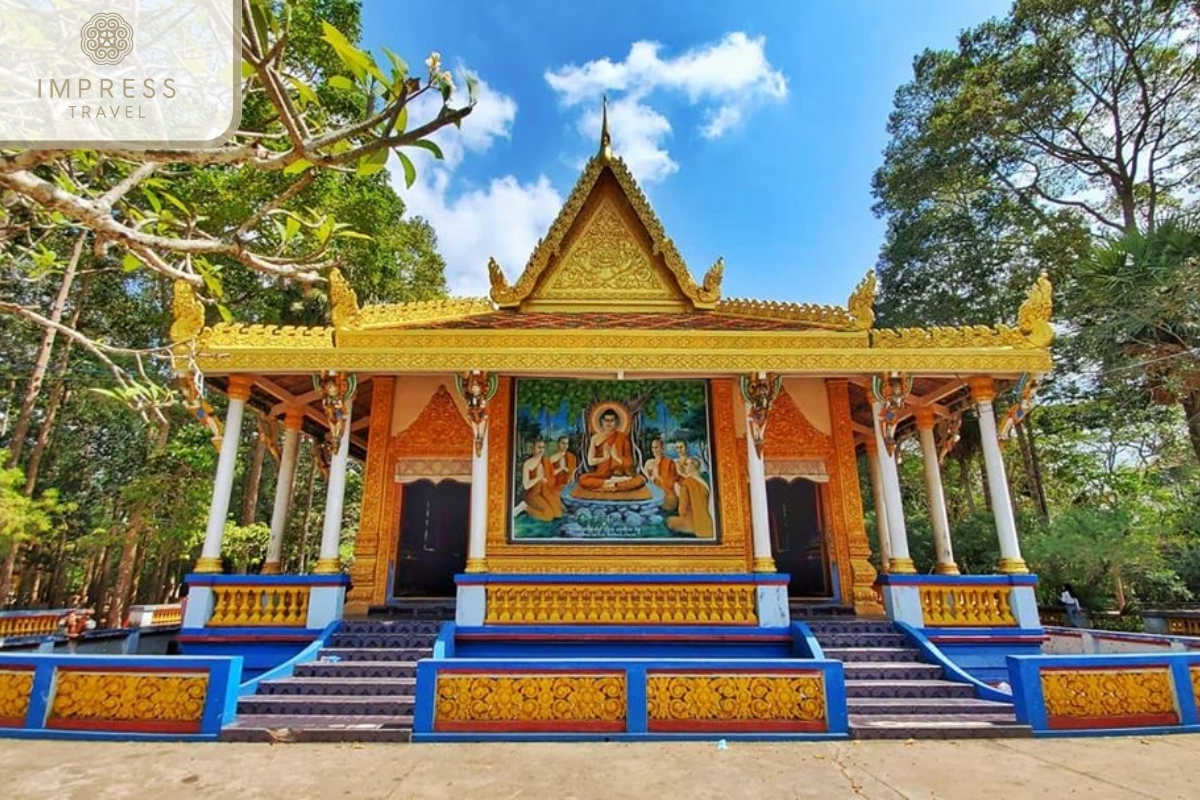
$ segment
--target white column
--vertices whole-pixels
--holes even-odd
[[[249,376],[235,375],[230,377],[227,390],[228,408],[217,468],[202,554],[193,571],[199,573],[218,573],[222,572],[221,559],[221,548],[230,500],[245,407],[252,385]]]
[[[936,574],[961,574],[954,559],[937,449],[934,434],[934,414],[931,408],[925,407],[917,410],[916,421],[923,455],[925,482],[937,563],[935,569]]]
[[[1028,568],[1020,554],[1017,532],[1005,469],[999,446],[994,410],[992,402],[995,396],[994,381],[989,377],[977,377],[970,380],[971,395],[977,406],[981,438],[981,444],[987,472],[989,494],[996,523],[1001,557],[998,567],[1001,573],[1014,574],[1028,573]]]
[[[885,573],[889,572],[891,551],[886,508],[884,502],[884,492],[877,454],[878,450],[874,437],[866,441],[866,452],[872,491],[872,497],[875,513],[880,557],[881,571]]]
[[[767,572],[774,573],[777,569],[771,553],[771,546],[765,472],[763,460],[755,446],[749,420],[747,420],[746,438],[747,444],[747,457],[752,529],[753,555],[753,571],[758,572]]]
[[[294,490],[294,479],[298,457],[300,431],[303,419],[303,410],[295,407],[287,409],[284,423],[285,431],[279,466],[279,471],[270,528],[271,532],[262,574],[279,574],[281,570],[281,560],[283,539]]]
[[[487,572],[486,559],[487,509],[488,479],[487,463],[488,457],[488,436],[485,430],[481,446],[476,454],[472,440],[472,450],[468,552],[465,571],[469,573]]]
[[[330,464],[324,523],[318,561],[314,569],[314,574],[334,574],[340,571],[339,545],[342,525],[345,485],[351,430],[351,403],[349,398],[345,405],[342,433],[337,450]]]
[[[916,570],[909,552],[898,473],[894,457],[888,453],[884,440],[879,416],[883,405],[876,400],[872,405],[873,413],[873,422],[877,453],[877,459],[883,485],[884,503],[890,540],[890,548],[889,573],[900,574],[915,574]]]

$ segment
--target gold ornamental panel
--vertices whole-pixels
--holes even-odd
[[[64,669],[58,669],[55,692],[48,721],[52,728],[55,721],[70,722],[102,721],[192,723],[198,726],[202,718],[209,681],[207,673],[187,673],[171,672],[163,674]]]
[[[487,587],[486,623],[497,625],[581,624],[670,625],[757,625],[755,585],[749,584],[644,584],[567,583],[561,584],[530,583],[512,584],[491,583]]]
[[[1146,725],[1146,717],[1173,717],[1179,720],[1169,668],[1163,666],[1142,668],[1042,669],[1039,674],[1049,726],[1069,727],[1071,720],[1100,719],[1105,721],[1104,727],[1120,727],[1123,719],[1126,726]]]
[[[1191,687],[1195,700],[1197,706],[1200,707],[1200,666],[1192,666],[1189,671]]]
[[[34,670],[18,670],[0,669],[0,726],[11,727],[23,727],[29,707],[34,677]]]
[[[823,731],[827,725],[825,686],[823,674],[819,672],[772,674],[729,672],[720,674],[652,671],[647,676],[647,701],[650,726],[653,731],[656,722],[737,723],[758,722],[811,723]]]
[[[512,730],[551,730],[577,726],[589,729],[624,730],[627,711],[627,693],[626,678],[623,672],[506,674],[502,676],[454,672],[438,672],[436,683],[434,721],[435,730],[473,729],[485,730],[503,727]]]

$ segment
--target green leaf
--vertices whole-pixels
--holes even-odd
[[[434,142],[428,139],[423,139],[412,143],[412,146],[419,147],[428,151],[433,154],[433,156],[439,160],[444,160],[444,156],[440,147]]]
[[[381,148],[363,157],[359,160],[356,171],[359,176],[368,176],[377,173],[386,167],[389,150],[386,148]]]
[[[331,87],[347,90],[354,90],[356,86],[353,81],[343,75],[335,75],[329,78],[328,82]]]
[[[300,221],[292,215],[288,215],[285,220],[284,236],[286,242],[291,240],[299,233],[301,225]]]
[[[227,323],[234,323],[234,316],[228,307],[224,304],[218,303],[216,306],[218,312],[223,321]]]
[[[142,266],[142,262],[138,257],[131,253],[127,253],[123,256],[122,263],[123,270],[127,272],[131,272],[138,269]]]
[[[341,230],[335,233],[335,237],[340,238],[349,238],[354,239],[369,240],[373,241],[374,237],[357,231],[346,229],[348,230]]]
[[[403,85],[408,73],[408,66],[405,60],[385,47],[380,48],[392,64],[396,74],[393,75],[393,82],[397,84]]]
[[[312,162],[305,159],[299,159],[286,166],[283,170],[284,176],[291,176],[303,173],[313,166]]]
[[[322,39],[332,47],[343,62],[351,71],[358,80],[364,80],[368,69],[374,66],[373,61],[368,54],[351,44],[344,34],[328,22],[322,21],[323,34]]]
[[[406,188],[411,188],[416,179],[416,170],[411,160],[403,153],[397,150],[396,154],[400,161],[403,167],[405,178],[405,182]]]
[[[244,59],[241,63],[241,74],[243,79],[246,79],[255,75],[256,73],[254,66]]]
[[[302,108],[311,105],[320,105],[319,99],[315,92],[306,83],[291,75],[284,75],[285,79],[291,84],[296,91]]]

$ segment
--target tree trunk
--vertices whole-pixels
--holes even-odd
[[[302,524],[302,530],[298,574],[305,574],[307,563],[307,554],[309,538],[309,529],[315,479],[317,467],[317,452],[311,452],[310,467],[308,478],[306,499]],[[314,442],[314,451],[316,445]]]
[[[1049,521],[1044,492],[1041,482],[1039,472],[1034,453],[1033,434],[1027,423],[1016,426],[1017,439],[1020,448],[1025,475],[1025,483],[1035,510],[1039,518],[1045,523]]]
[[[1026,431],[1034,477],[1034,483],[1039,505],[1043,512],[1043,521],[1048,523],[1050,518],[1048,501],[1046,497],[1045,486],[1038,453],[1037,440],[1033,427],[1031,425]]]
[[[116,581],[112,589],[105,619],[105,627],[114,628],[122,627],[133,584],[133,574],[137,557],[142,525],[143,510],[139,502],[130,516],[130,520],[123,538],[123,546]]]
[[[61,607],[65,598],[66,556],[66,542],[67,534],[65,527],[60,533],[56,548],[56,553],[54,561],[54,568],[50,583],[48,601],[49,607],[54,608]]]
[[[246,489],[243,498],[241,526],[247,526],[252,524],[256,521],[259,490],[266,451],[266,442],[261,434],[256,437],[251,466],[247,478]]]
[[[0,569],[0,608],[7,606],[16,564],[22,544],[15,538],[11,543],[9,550]]]
[[[62,378],[65,374],[69,364],[73,340],[67,339],[64,343],[55,367],[55,373],[61,378],[55,385],[43,420],[39,428],[37,440],[30,456],[26,471],[26,480],[25,495],[32,498],[41,463],[49,443],[59,409],[68,396],[67,384]],[[85,276],[68,325],[74,329],[78,329],[78,325],[90,285],[89,276]]]
[[[10,443],[9,467],[18,465],[33,416],[44,379],[48,370],[51,353],[57,332],[54,328],[47,328],[38,349],[34,365]],[[52,322],[59,323],[62,317],[80,258],[85,240],[84,234],[80,234],[77,239],[57,294],[53,303],[49,317]]]
[[[1195,391],[1183,396],[1181,402],[1184,412],[1190,441],[1197,463],[1200,464],[1200,392]]]
[[[103,596],[112,546],[105,545],[98,556],[96,569],[86,589],[84,600],[89,606],[93,605],[102,600]]]
[[[969,469],[968,460],[963,458],[957,458],[960,487],[966,507],[967,515],[973,515],[977,512]]]
[[[980,476],[982,487],[985,509],[989,512],[993,512],[992,500],[989,488],[987,467],[984,459],[980,458],[979,462],[980,470]]]

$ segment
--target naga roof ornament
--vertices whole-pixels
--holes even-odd
[[[862,331],[870,330],[873,326],[875,318],[874,309],[876,294],[876,278],[874,270],[870,270],[851,294],[848,301],[848,311],[853,320],[853,329]]]
[[[351,329],[357,327],[360,311],[355,291],[346,280],[339,269],[335,267],[329,273],[329,297],[331,305],[331,317],[334,327],[338,329]]]
[[[1034,347],[1048,347],[1055,339],[1055,331],[1049,322],[1052,312],[1052,286],[1046,273],[1042,272],[1030,289],[1018,312],[1018,329]]]
[[[198,298],[192,285],[184,279],[177,279],[174,283],[172,309],[173,319],[169,332],[172,342],[177,343],[186,342],[194,338],[203,330],[205,317],[203,305]]]

